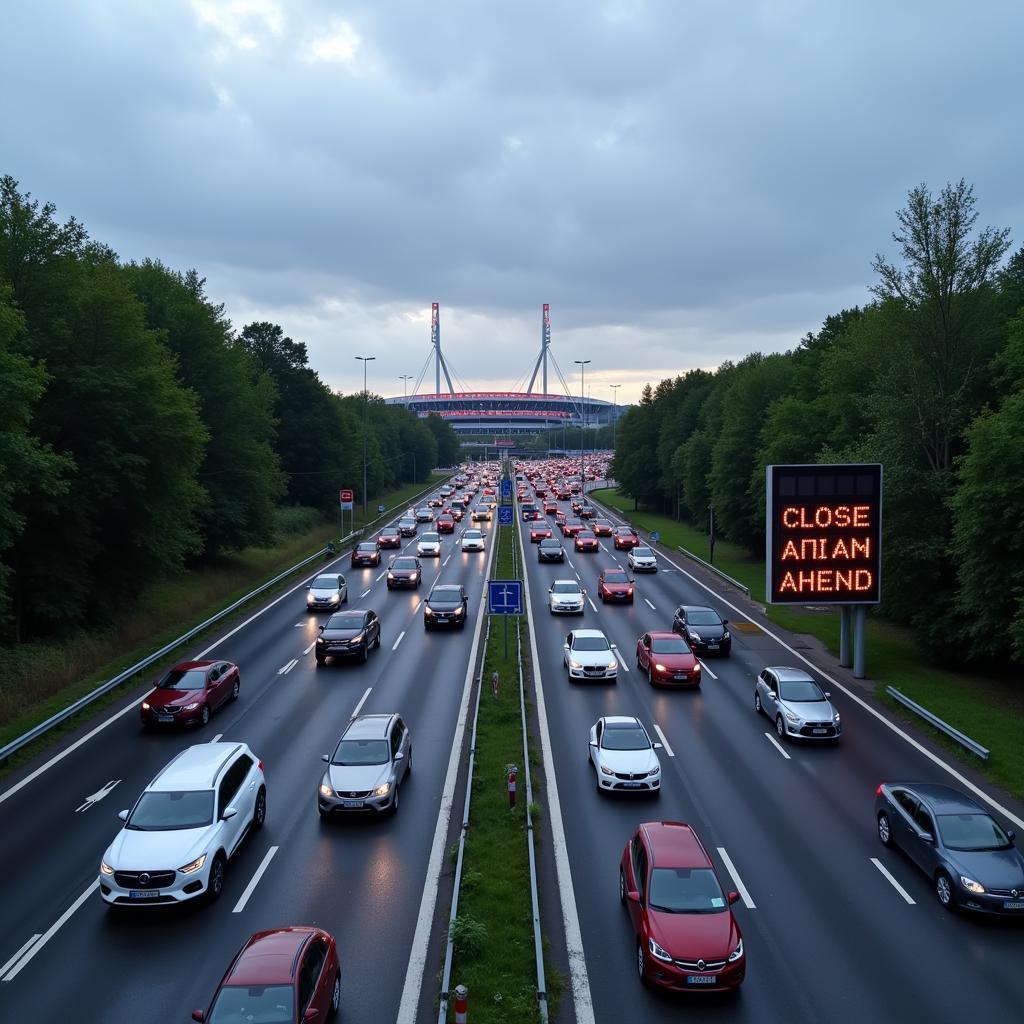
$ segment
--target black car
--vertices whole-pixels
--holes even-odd
[[[538,546],[538,562],[564,562],[565,558],[565,552],[559,540],[555,538],[546,538],[541,540]]]
[[[438,585],[433,588],[424,604],[424,628],[429,629],[435,626],[447,626],[464,628],[468,615],[468,599],[463,585]]]
[[[401,537],[409,537],[417,535],[418,526],[415,518],[404,518],[399,521],[398,527]]]
[[[931,880],[939,903],[948,910],[961,909],[1024,918],[1024,856],[1013,844],[1015,833],[1009,829],[1004,830],[977,802],[956,790],[943,785],[908,783],[883,783],[876,789],[875,812],[878,838],[886,846],[898,846]]]
[[[672,628],[684,638],[692,649],[701,654],[718,654],[729,655],[731,648],[731,636],[728,626],[728,620],[721,618],[714,609],[704,606],[679,606],[675,612]]]
[[[376,542],[361,542],[352,550],[350,562],[352,567],[367,566],[376,566],[380,564],[381,556]]]
[[[357,657],[365,663],[370,647],[380,647],[380,620],[373,610],[350,610],[332,615],[324,625],[320,628],[315,647],[316,664],[320,666],[324,665],[328,657]]]
[[[407,587],[415,589],[419,587],[422,576],[421,564],[418,558],[411,556],[396,556],[391,561],[387,574],[387,589],[393,589]]]

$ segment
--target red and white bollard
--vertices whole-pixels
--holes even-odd
[[[468,988],[464,985],[460,985],[455,988],[454,993],[455,1024],[467,1024],[468,1004]]]
[[[508,766],[507,781],[509,808],[514,809],[516,805],[517,774],[518,770],[516,765],[513,764]]]
[[[499,673],[496,669],[492,674],[491,682],[492,694],[495,699],[499,696]]]

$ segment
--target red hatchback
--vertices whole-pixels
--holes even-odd
[[[634,603],[634,582],[624,570],[607,568],[600,573],[598,579],[598,595],[603,602],[623,602]]]
[[[641,981],[677,991],[724,990],[737,988],[744,981],[746,963],[742,935],[730,908],[739,898],[738,892],[724,892],[705,847],[689,825],[679,822],[650,822],[640,824],[625,848],[620,862],[619,883],[620,899],[627,909],[636,940],[636,966]]]
[[[455,528],[455,519],[450,515],[442,515],[437,519],[436,527],[438,533],[453,533]]]
[[[180,663],[165,673],[152,692],[141,704],[140,713],[143,726],[166,725],[206,725],[213,710],[238,697],[240,688],[240,675],[237,665],[223,661],[193,661]]]
[[[640,541],[638,536],[633,528],[629,527],[618,527],[614,533],[614,547],[619,550],[627,550],[639,545]]]
[[[638,669],[647,671],[649,682],[653,685],[700,686],[701,681],[701,665],[693,651],[679,635],[671,631],[646,632],[638,641],[636,655]]]
[[[534,523],[530,529],[530,539],[531,543],[538,543],[543,539],[552,537],[552,531],[550,527],[542,523]]]
[[[575,551],[580,552],[584,552],[593,553],[599,551],[599,542],[593,532],[585,529],[581,529],[574,534]]]
[[[378,547],[382,549],[387,548],[397,548],[401,547],[402,541],[400,531],[396,528],[386,528],[380,532],[377,542]]]
[[[612,536],[613,532],[612,524],[607,519],[594,519],[591,524],[591,528],[596,536]]]
[[[227,969],[207,1010],[194,1010],[192,1020],[212,1024],[234,1024],[238,1021],[270,1021],[295,1024],[311,1021],[323,1022],[337,1013],[340,1003],[340,967],[334,937],[319,928],[297,926],[258,932],[248,940]]]

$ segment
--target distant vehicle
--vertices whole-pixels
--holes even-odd
[[[397,548],[401,547],[401,534],[397,527],[389,527],[382,530],[379,535],[377,543],[379,548]]]
[[[471,522],[486,521],[492,521],[492,511],[490,505],[480,503],[474,507],[471,514]]]
[[[541,540],[538,547],[538,562],[555,562],[562,563],[565,559],[565,553],[561,543],[558,539],[549,537]]]
[[[565,613],[583,614],[584,610],[584,604],[586,593],[577,580],[555,580],[549,588],[549,609],[552,614]],[[543,554],[543,541],[540,548]]]
[[[523,521],[531,521],[539,519],[541,515],[540,511],[537,506],[531,503],[522,504],[521,513]]]
[[[614,547],[618,550],[626,550],[639,545],[640,541],[638,536],[632,527],[624,526],[615,529],[613,537]]]
[[[585,520],[594,518],[595,511],[593,507],[584,503],[579,509],[578,514],[581,519]]]
[[[638,670],[647,672],[649,684],[654,685],[699,686],[702,678],[701,664],[684,640],[672,631],[651,631],[642,635],[637,642],[636,657]]]
[[[418,524],[427,523],[432,523],[434,520],[434,511],[428,506],[422,506],[416,510],[415,516]]]
[[[599,542],[593,533],[588,530],[581,530],[574,535],[574,544],[576,552],[587,553],[596,553],[599,549]]]
[[[604,568],[598,576],[598,595],[602,602],[624,602],[632,604],[634,599],[634,582],[625,571],[620,569]]]
[[[463,552],[483,552],[485,549],[485,539],[483,534],[480,530],[468,529],[463,532],[461,546]]]
[[[795,738],[814,740],[837,740],[841,734],[840,716],[829,700],[830,694],[822,690],[814,679],[801,669],[786,667],[767,667],[759,674],[755,683],[754,708],[775,722],[776,732],[780,739]]]
[[[333,753],[322,757],[328,765],[318,789],[318,808],[321,816],[351,812],[396,813],[399,805],[399,786],[412,767],[412,743],[410,733],[399,714],[368,714],[354,717],[346,727]]]
[[[367,661],[370,647],[380,647],[380,620],[373,610],[352,609],[332,615],[320,629],[315,645],[315,659],[318,667],[326,663],[327,658],[355,657],[363,662]]]
[[[377,543],[371,541],[367,542],[362,542],[356,545],[351,554],[351,567],[369,566],[374,567],[379,565],[381,560],[380,552]]]
[[[421,535],[417,543],[417,555],[423,557],[440,557],[441,553],[441,545],[439,532],[427,532]]]
[[[417,535],[418,525],[415,518],[403,518],[399,523],[399,529],[402,537],[410,537]]]
[[[437,533],[445,533],[450,534],[454,532],[455,526],[455,520],[452,514],[448,513],[438,517],[436,524]]]
[[[327,932],[315,927],[291,926],[256,933],[247,941],[228,967],[207,1010],[194,1010],[191,1019],[208,1024],[233,1024],[240,1021],[274,1021],[283,1024],[298,1024],[309,1020],[323,1021],[337,1014],[340,1004],[340,967],[334,938]]]
[[[148,785],[133,807],[118,813],[125,825],[100,859],[99,884],[102,900],[110,906],[152,906],[182,903],[203,896],[215,901],[222,892],[227,862],[239,848],[246,835],[262,827],[266,813],[266,789],[262,761],[243,743],[221,741],[194,745],[177,754]]]
[[[691,606],[681,605],[676,609],[673,622],[673,629],[687,640],[688,644],[700,653],[729,655],[731,649],[731,636],[728,626],[728,620],[722,619],[714,609],[704,606]]]
[[[347,584],[344,575],[335,572],[330,574],[323,574],[316,577],[310,583],[306,596],[307,609],[311,610],[326,609],[335,610],[348,600]]]
[[[580,519],[572,517],[567,517],[560,525],[564,537],[573,538],[585,529],[584,525]]]
[[[744,981],[746,963],[742,934],[730,908],[740,898],[737,892],[724,892],[707,851],[691,826],[680,822],[649,822],[640,824],[622,853],[619,875],[619,898],[629,912],[632,934],[636,936],[635,961],[640,981],[676,991],[696,988],[732,989]]]
[[[421,580],[421,564],[418,558],[413,556],[393,556],[387,572],[386,582],[388,590],[400,588],[418,588]]]
[[[428,501],[427,506],[430,508],[441,508],[444,503],[442,498],[438,496],[435,496]]]
[[[596,629],[580,629],[569,632],[563,645],[563,660],[568,672],[569,679],[607,679],[616,680],[618,664],[614,649],[603,632]]]
[[[606,536],[610,537],[613,533],[613,527],[608,519],[594,518],[590,527],[596,536],[602,537]]]
[[[545,500],[543,508],[544,513],[548,515],[555,515],[558,511],[558,506],[556,501],[550,500]]]
[[[529,534],[531,543],[538,543],[542,540],[552,537],[552,532],[549,526],[541,522],[536,522],[530,528]]]
[[[600,718],[590,731],[589,756],[595,771],[598,792],[630,792],[656,794],[660,792],[661,776],[660,761],[647,731],[637,718],[629,716],[611,716]]]
[[[165,725],[190,725],[205,726],[214,710],[226,703],[237,699],[240,691],[240,675],[238,666],[230,662],[209,660],[182,662],[165,672],[156,684],[155,688],[140,706],[140,715],[143,726],[148,728]]]
[[[875,811],[878,838],[885,846],[897,846],[931,879],[938,902],[948,910],[961,910],[1024,918],[1024,856],[1014,844],[1015,831],[1005,829],[975,800],[944,784],[882,783],[876,788]]]
[[[424,629],[441,626],[464,628],[468,617],[468,599],[464,586],[460,584],[434,585],[424,605]]]
[[[658,565],[656,555],[650,547],[640,545],[629,549],[627,556],[627,564],[633,572],[657,572]]]

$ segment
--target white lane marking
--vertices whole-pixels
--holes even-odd
[[[897,880],[877,858],[873,857],[869,859],[879,871],[891,884],[909,905],[916,905],[916,902],[902,886]]]
[[[397,638],[392,648],[393,651],[397,649],[402,640],[406,634],[406,631],[402,631]]]
[[[375,578],[375,582],[379,582],[386,574],[386,570],[384,570]]]
[[[2,977],[2,981],[10,983],[20,972],[38,953],[67,921],[99,888],[99,880],[96,879],[34,944],[30,945],[21,958]]]
[[[408,965],[395,1024],[415,1024],[426,965],[430,937],[433,926],[443,860],[466,727],[469,713],[469,704],[483,623],[486,615],[478,615],[470,652],[455,731],[453,738],[430,855],[423,883],[423,892],[408,960]],[[486,582],[490,575],[495,547],[488,549],[480,590],[480,600],[482,604],[486,597]],[[592,1024],[592,1016],[587,1020],[577,1019],[579,1024]],[[549,800],[551,791],[549,782]]]
[[[103,787],[86,797],[82,804],[74,810],[79,813],[89,809],[96,803],[105,798],[118,785],[121,780],[109,780]]]
[[[278,846],[271,846],[233,909],[232,913],[240,913],[245,907],[253,892],[279,848]]]
[[[624,671],[628,673],[630,669],[621,654],[618,648],[614,648],[614,653],[620,665]]]
[[[757,908],[735,867],[725,848],[717,846],[717,850],[725,865],[748,910]]]
[[[316,642],[315,640],[307,646],[303,651],[304,656],[308,655],[315,646]]]
[[[217,733],[210,741],[210,743],[215,743],[219,741],[222,737],[224,733]]]
[[[653,723],[653,727],[657,734],[668,756],[673,757],[675,756],[674,752],[661,728],[657,723]]]
[[[587,599],[588,602],[596,614],[598,610],[593,600],[588,596]]]
[[[363,592],[360,596],[363,598],[365,597],[371,592],[369,588]]]
[[[41,937],[41,933],[36,933],[7,961],[0,967],[0,977],[15,963],[19,960],[36,941]]]
[[[294,624],[293,628],[300,628],[306,625],[306,623],[304,622],[298,622]]]
[[[1024,829],[1024,819],[1012,812],[958,771],[950,764],[929,750],[883,714],[800,652],[789,645],[773,632],[673,561],[662,553],[661,557],[693,582],[744,619],[759,627],[762,632],[817,673],[926,758],[944,770],[972,793],[1015,824],[1019,829]]]
[[[368,687],[354,709],[351,716],[353,719],[357,717],[365,702],[369,696],[372,690],[372,687]]]
[[[291,659],[287,664],[283,666],[279,669],[277,674],[280,675],[286,674],[292,670],[297,663],[297,659]]]
[[[647,605],[653,610],[655,611],[657,610],[655,606],[650,600],[645,597],[644,600]]]
[[[765,736],[785,759],[791,759],[790,755],[776,739],[771,733],[766,731],[764,734]]]
[[[443,560],[442,565],[442,567],[446,566],[451,557],[451,553]]]
[[[703,671],[707,672],[712,678],[717,680],[719,678],[714,671],[710,669],[706,663],[702,660],[698,659],[699,662]]]
[[[606,553],[608,553],[608,551],[603,542],[600,542],[599,541],[601,549]]]
[[[566,560],[572,569],[573,568],[575,571],[575,566],[571,559],[566,554]]]

